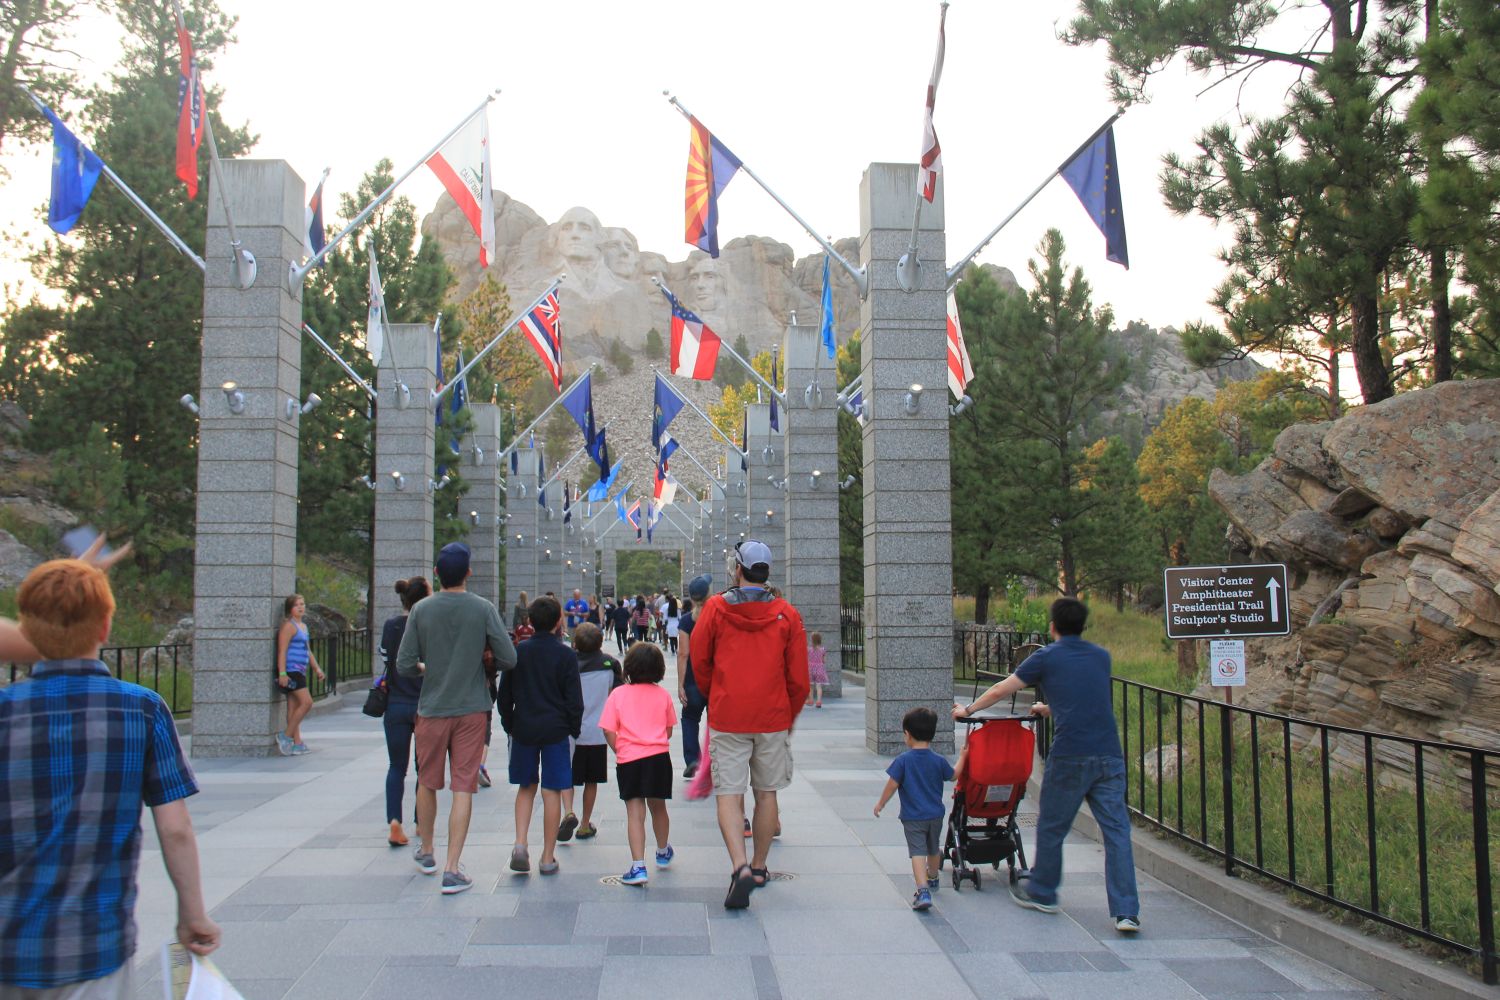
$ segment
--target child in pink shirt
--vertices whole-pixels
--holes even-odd
[[[806,704],[822,708],[823,687],[829,682],[826,666],[826,655],[821,634],[817,631],[810,633],[808,655],[809,681],[809,696]]]
[[[627,885],[645,885],[649,879],[645,863],[645,816],[649,809],[657,844],[654,861],[659,869],[669,866],[675,853],[669,842],[669,819],[665,801],[671,798],[673,775],[669,753],[670,739],[677,716],[672,696],[659,685],[665,674],[665,661],[659,646],[641,641],[631,646],[622,661],[627,683],[614,689],[606,700],[598,723],[617,759],[616,775],[621,799],[626,803],[628,839],[633,858],[631,867],[621,881]]]

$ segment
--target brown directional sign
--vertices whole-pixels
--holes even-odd
[[[1183,639],[1286,635],[1290,630],[1286,568],[1284,564],[1254,564],[1248,565],[1173,567],[1165,569],[1165,620],[1168,639]]]

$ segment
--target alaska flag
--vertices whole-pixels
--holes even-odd
[[[441,345],[441,333],[439,328],[435,333],[436,348],[435,353],[435,383],[433,392],[434,396],[442,392],[445,385],[445,379]],[[440,399],[435,409],[435,427],[441,427],[443,423],[441,403]]]
[[[686,241],[715,258],[719,257],[718,232],[718,198],[742,164],[740,160],[712,135],[706,127],[695,118],[690,118],[690,147],[685,189]]]
[[[827,355],[830,360],[834,359],[836,354],[836,337],[834,327],[834,313],[831,290],[829,257],[825,254],[822,282],[821,305],[821,340],[827,351]]]
[[[1107,259],[1129,268],[1126,234],[1114,137],[1112,125],[1092,143],[1062,167],[1060,171],[1106,239]]]
[[[95,187],[103,168],[102,160],[82,143],[50,109],[44,107],[43,112],[52,125],[54,144],[50,200],[48,210],[48,224],[56,233],[65,234],[75,226]]]
[[[662,434],[684,405],[682,400],[658,373],[655,378],[655,391],[651,438],[652,450],[659,450]]]

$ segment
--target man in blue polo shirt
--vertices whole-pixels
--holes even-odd
[[[580,590],[575,589],[571,600],[567,601],[563,607],[566,617],[567,630],[570,634],[577,626],[586,619],[591,607],[588,602],[583,598]]]
[[[1125,801],[1125,765],[1116,726],[1111,695],[1111,657],[1105,649],[1081,639],[1088,608],[1075,598],[1060,598],[1051,605],[1049,630],[1054,642],[1029,656],[1013,674],[997,683],[967,707],[954,707],[954,719],[967,717],[1029,685],[1039,685],[1047,702],[1033,707],[1033,711],[1054,718],[1055,733],[1044,771],[1037,826],[1034,863],[1029,875],[1009,887],[1018,905],[1048,913],[1057,912],[1058,889],[1062,879],[1062,844],[1083,801],[1087,799],[1104,843],[1106,893],[1117,932],[1139,932],[1139,906],[1131,841],[1131,827]]]
[[[25,579],[18,593],[19,633],[40,656],[28,680],[0,689],[0,811],[9,826],[0,842],[0,994],[133,998],[130,967],[136,943],[134,918],[143,805],[150,805],[165,865],[178,895],[177,939],[194,954],[205,955],[217,948],[221,930],[207,915],[202,896],[196,842],[185,801],[198,788],[181,750],[170,711],[156,692],[114,679],[97,656],[109,633],[115,604],[104,572],[87,561],[68,559],[41,564]]]

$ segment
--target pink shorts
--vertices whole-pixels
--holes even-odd
[[[478,774],[486,741],[488,712],[476,712],[456,717],[432,718],[417,715],[415,730],[415,753],[418,764],[418,784],[436,791],[444,788],[444,761],[447,760],[452,791],[474,793],[478,791]]]

